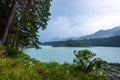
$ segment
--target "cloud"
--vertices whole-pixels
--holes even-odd
[[[53,0],[52,3],[51,11],[52,13],[52,17],[65,16],[72,16],[77,15],[86,16],[103,15],[111,13],[120,13],[120,4],[119,6],[120,0]]]
[[[44,31],[40,31],[41,36],[41,40],[45,41],[46,40],[50,40],[56,37],[62,38],[71,37],[75,36],[74,37],[78,36],[79,37],[83,35],[86,35],[91,34],[101,29],[107,29],[112,28],[116,26],[120,25],[120,4],[119,6],[120,0],[53,0],[51,9],[52,17],[51,15],[51,20],[48,25],[47,29]]]

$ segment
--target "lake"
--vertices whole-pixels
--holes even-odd
[[[68,63],[72,63],[74,58],[75,58],[73,51],[76,50],[81,50],[88,49],[95,53],[96,53],[96,57],[100,58],[106,61],[111,63],[116,62],[120,63],[120,47],[58,47],[46,46],[42,46],[41,45],[42,49],[38,49],[32,48],[24,49],[23,51],[31,57],[41,61],[42,62],[53,62],[53,61],[61,63],[68,62]]]

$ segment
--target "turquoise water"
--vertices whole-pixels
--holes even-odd
[[[44,62],[53,62],[53,61],[61,63],[67,62],[72,63],[74,58],[75,58],[73,51],[75,50],[79,50],[88,49],[95,53],[96,53],[96,57],[98,57],[108,62],[119,62],[120,64],[120,47],[56,47],[46,46],[42,46],[41,45],[42,49],[38,49],[32,48],[24,49],[23,51],[27,54],[31,56],[31,57],[41,61]]]

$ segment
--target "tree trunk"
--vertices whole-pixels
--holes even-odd
[[[12,45],[14,49],[17,49],[16,44],[17,46],[19,32],[20,30],[19,25],[15,34],[15,36],[13,40],[13,44]]]
[[[7,38],[8,33],[10,26],[11,23],[13,18],[14,14],[15,13],[18,2],[18,0],[13,0],[10,12],[6,23],[4,27],[4,30],[2,38],[2,45],[4,46],[5,43]]]

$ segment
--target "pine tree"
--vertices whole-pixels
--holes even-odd
[[[39,29],[42,28],[40,29],[45,29],[47,25],[47,21],[49,20],[50,12],[49,12],[51,3],[50,5],[51,0],[23,0],[25,1],[21,0],[10,0],[9,7],[10,5],[11,10],[7,14],[9,15],[8,18],[6,18],[7,23],[4,23],[7,25],[7,29],[5,25],[4,26],[4,27],[0,29],[2,31],[4,31],[4,35],[3,33],[0,34],[1,40],[2,40],[2,44],[6,46],[11,45],[14,49],[15,47],[15,49],[19,47],[30,46],[38,48],[39,46],[39,41],[38,36],[37,34]],[[2,1],[6,1],[8,0],[4,0]],[[12,13],[12,18],[11,16]],[[3,34],[3,37],[1,37],[2,36]]]

